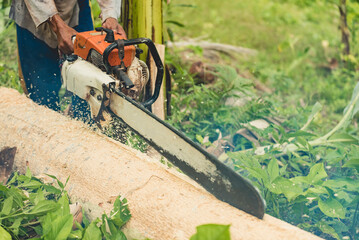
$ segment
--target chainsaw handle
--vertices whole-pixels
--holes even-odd
[[[145,44],[147,45],[156,65],[157,69],[157,73],[156,77],[155,86],[154,92],[152,96],[144,102],[141,104],[145,107],[148,107],[154,103],[157,99],[158,98],[162,83],[164,71],[163,63],[162,62],[156,48],[154,44],[151,39],[145,38],[138,38],[134,39],[124,40],[123,41],[124,46],[127,46],[139,44]],[[111,72],[111,66],[109,63],[108,58],[110,54],[114,49],[119,48],[118,41],[115,41],[115,42],[109,45],[105,50],[103,56],[103,60],[106,70],[106,71],[109,75]]]

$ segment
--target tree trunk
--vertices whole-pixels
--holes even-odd
[[[350,54],[350,32],[347,23],[347,9],[346,0],[340,0],[340,4],[338,5],[340,16],[340,27],[342,38],[342,40],[341,41],[344,46],[343,52],[342,52],[345,56]]]
[[[163,23],[162,4],[162,0],[124,0],[122,3],[122,16],[121,20],[129,39],[134,38],[150,38],[155,44],[163,62],[164,60],[164,56],[163,33]],[[150,80],[149,87],[151,94],[154,92],[154,85],[156,73],[155,69],[152,69],[156,66],[152,64],[148,52],[148,48],[145,46],[139,46],[145,51],[141,56],[141,60],[146,61],[148,66],[151,68],[150,71],[151,75]],[[165,82],[163,82],[161,91],[158,100],[153,104],[152,109],[155,115],[163,119],[165,115],[164,104],[164,97]]]
[[[44,107],[36,104],[29,99],[12,89],[0,88],[0,149],[17,147],[14,162],[15,168],[24,172],[27,165],[35,176],[45,173],[57,176],[61,181],[65,181],[70,176],[67,189],[72,199],[79,199],[93,206],[99,206],[108,213],[112,207],[112,201],[115,196],[120,195],[128,199],[132,217],[125,230],[131,234],[139,233],[148,238],[161,240],[176,239],[189,239],[191,235],[195,233],[196,226],[209,223],[231,224],[231,232],[233,240],[246,239],[294,239],[312,240],[320,238],[277,219],[267,215],[261,220],[220,201],[201,188],[195,183],[173,169],[169,169],[160,163],[137,151],[93,131],[80,122],[70,119]]]

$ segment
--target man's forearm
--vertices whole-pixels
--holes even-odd
[[[61,52],[65,54],[71,54],[73,51],[72,36],[76,34],[77,32],[72,28],[67,25],[61,18],[58,14],[57,14],[49,18],[50,25],[53,31],[56,33],[58,42],[58,47]]]

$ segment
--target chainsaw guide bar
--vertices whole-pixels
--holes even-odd
[[[263,218],[265,211],[265,203],[258,190],[251,182],[220,161],[213,155],[204,150],[200,145],[194,142],[179,131],[150,112],[147,108],[156,101],[160,91],[163,75],[163,65],[153,42],[149,39],[142,38],[126,40],[117,34],[113,36],[112,30],[100,28],[95,31],[86,32],[77,34],[74,45],[75,53],[66,59],[62,66],[61,73],[64,87],[69,91],[88,102],[90,106],[92,118],[97,121],[104,120],[103,113],[111,113],[122,120],[135,132],[142,137],[154,148],[187,175],[220,200],[261,219]],[[141,103],[134,100],[125,94],[127,90],[140,85],[137,78],[132,76],[145,76],[146,74],[133,75],[130,69],[142,69],[141,72],[148,72],[144,63],[135,66],[138,51],[137,44],[146,44],[155,62],[157,70],[154,93],[148,99]]]
[[[188,176],[198,183],[217,198],[235,207],[261,219],[263,218],[265,210],[265,203],[258,190],[251,182],[237,173],[219,160],[213,155],[204,150],[201,146],[195,143],[179,131],[174,128],[151,113],[140,104],[127,97],[122,93],[117,91],[111,94],[110,102],[110,106],[111,111],[137,133],[141,136],[153,147]]]

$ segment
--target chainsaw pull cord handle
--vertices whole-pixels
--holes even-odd
[[[139,38],[135,39],[123,40],[124,46],[127,46],[141,44],[145,44],[147,45],[155,63],[157,69],[157,73],[156,77],[155,86],[154,92],[152,96],[144,102],[141,104],[145,107],[148,107],[154,103],[157,99],[158,98],[162,83],[164,71],[163,63],[162,62],[156,48],[154,44],[150,39],[146,38]],[[112,68],[110,64],[108,58],[110,54],[114,49],[118,48],[118,43],[116,40],[115,42],[110,44],[105,50],[103,56],[103,62],[106,69],[107,74],[111,74],[112,72]]]

